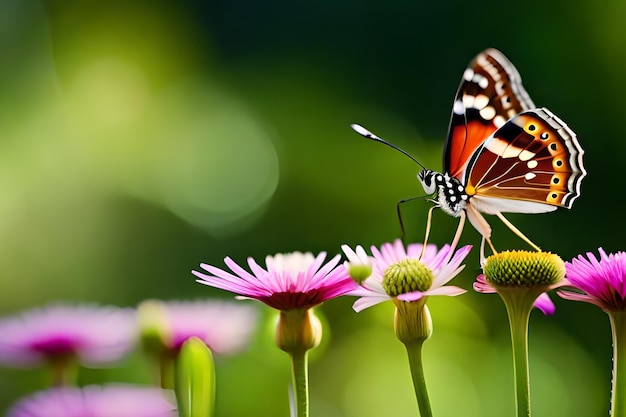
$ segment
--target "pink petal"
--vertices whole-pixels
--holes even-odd
[[[479,274],[481,275],[477,276],[476,280],[473,284],[473,287],[475,291],[482,293],[495,293],[496,291],[486,280],[484,276],[484,274]]]
[[[555,311],[555,306],[549,297],[547,293],[543,292],[536,300],[533,306],[541,311],[545,315],[553,315]]]
[[[379,295],[381,296],[374,296],[362,297],[355,301],[353,308],[357,313],[365,309],[373,306],[380,303],[390,300],[389,296]]]
[[[558,291],[557,294],[561,297],[568,300],[585,302],[593,304],[605,310],[605,305],[601,301],[594,297],[589,296],[585,294],[572,292],[568,291]]]
[[[398,300],[411,302],[412,301],[416,301],[424,297],[426,293],[419,291],[413,291],[415,292],[411,292],[398,295],[397,298]]]
[[[468,291],[464,289],[459,287],[453,286],[445,286],[427,291],[423,294],[426,296],[434,296],[438,295],[451,296],[457,296],[467,292]]]

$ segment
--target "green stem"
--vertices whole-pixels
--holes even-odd
[[[76,360],[73,356],[69,356],[65,357],[59,357],[50,361],[51,377],[51,384],[56,387],[59,387],[76,385],[78,374],[78,364]]]
[[[307,358],[307,350],[298,350],[290,353],[292,361],[292,383],[294,396],[295,416],[300,417],[308,417],[309,413],[308,371]]]
[[[175,357],[169,352],[164,352],[160,357],[159,363],[160,369],[159,376],[160,374],[160,384],[161,388],[166,389],[174,389],[175,385],[175,371],[174,367],[175,361]]]
[[[528,329],[529,317],[535,300],[538,294],[531,290],[525,291],[519,288],[506,289],[500,288],[498,292],[503,300],[507,309],[511,334],[513,360],[515,384],[517,417],[531,417],[529,373],[528,358]]]
[[[422,356],[423,341],[416,341],[405,343],[408,356],[414,388],[420,414],[421,417],[432,417],[432,413],[426,385],[424,375]]]
[[[613,374],[611,404],[611,417],[626,417],[626,398],[624,394],[626,391],[626,362],[624,362],[626,354],[626,312],[620,311],[609,312],[613,342]]]

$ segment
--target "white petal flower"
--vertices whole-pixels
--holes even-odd
[[[392,243],[384,243],[379,249],[374,246],[370,247],[373,255],[371,259],[373,269],[370,277],[361,283],[361,287],[346,294],[360,297],[353,305],[354,310],[358,312],[377,304],[395,298],[402,301],[415,301],[427,296],[443,295],[455,297],[467,291],[455,286],[445,286],[449,281],[457,275],[464,267],[461,263],[471,250],[471,246],[465,246],[459,249],[452,255],[450,245],[443,246],[439,251],[435,245],[427,245],[424,249],[422,244],[409,244],[406,248],[399,238]],[[408,291],[403,293],[390,295],[384,287],[385,272],[392,266],[398,264],[403,261],[419,262],[432,273],[432,281],[426,290]],[[361,260],[364,252],[360,254],[359,247],[354,251],[341,247],[350,261],[350,256]]]

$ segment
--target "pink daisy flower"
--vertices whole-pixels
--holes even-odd
[[[174,353],[178,352],[185,341],[194,336],[199,338],[214,352],[218,354],[234,354],[245,348],[249,342],[256,325],[257,317],[256,309],[251,306],[218,300],[176,301],[165,302],[152,300],[142,303],[139,307],[140,327],[145,328],[157,328],[163,336],[166,348]]]
[[[456,296],[466,292],[463,288],[445,285],[465,267],[461,264],[470,251],[472,246],[465,246],[452,253],[452,248],[448,245],[443,246],[439,251],[435,245],[430,244],[425,247],[422,254],[423,244],[409,244],[406,248],[399,238],[392,243],[385,243],[381,246],[380,250],[374,246],[370,247],[373,257],[367,257],[358,246],[355,251],[344,245],[342,249],[348,258],[347,269],[356,266],[363,266],[370,260],[372,268],[372,274],[362,282],[361,286],[347,294],[360,297],[353,305],[354,310],[358,312],[384,301],[391,300],[395,298],[402,301],[416,301],[424,297],[439,295]],[[386,273],[391,266],[404,262],[417,260],[432,273],[432,282],[427,283],[427,289],[417,290],[408,290],[397,295],[389,294],[384,282]]]
[[[615,417],[625,415],[626,407],[626,363],[624,359],[626,355],[625,335],[626,329],[626,279],[626,252],[620,252],[609,254],[599,247],[600,260],[592,252],[587,252],[587,259],[582,254],[565,264],[567,280],[569,285],[557,292],[561,297],[570,300],[587,302],[596,305],[606,312],[610,320],[613,348],[612,393],[611,397],[610,416]]]
[[[583,292],[572,291],[565,288],[558,292],[561,297],[569,300],[582,301],[594,304],[606,311],[626,311],[626,252],[619,252],[607,255],[603,249],[599,248],[600,257],[599,261],[593,253],[587,252],[587,259],[582,254],[566,263],[566,275],[569,285]]]
[[[238,294],[243,298],[249,298],[258,300],[277,310],[285,311],[297,309],[308,309],[328,300],[344,294],[355,288],[356,285],[343,266],[337,267],[340,259],[340,254],[324,264],[326,253],[322,252],[315,257],[310,253],[294,252],[265,257],[266,270],[258,265],[252,258],[248,258],[248,265],[251,272],[247,271],[228,257],[223,260],[232,273],[207,264],[200,264],[201,268],[210,274],[195,271],[191,272],[198,278],[197,282],[206,285],[226,290]]]
[[[134,310],[114,307],[100,307],[89,305],[54,305],[25,311],[20,314],[0,319],[0,362],[15,366],[33,366],[43,362],[72,357],[86,365],[101,365],[121,359],[135,343],[137,329]]]
[[[171,393],[159,389],[120,384],[104,386],[88,386],[81,389],[77,388],[56,388],[35,393],[17,402],[8,412],[7,417],[148,417],[177,417],[175,402]]]

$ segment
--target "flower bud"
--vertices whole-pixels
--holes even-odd
[[[349,276],[357,283],[360,284],[372,275],[372,265],[356,264],[346,264]]]
[[[318,346],[321,341],[322,333],[322,326],[320,320],[316,317],[311,309],[294,309],[292,310],[281,311],[276,334],[276,341],[279,348],[288,353],[301,352],[306,351]]]
[[[157,300],[146,300],[138,306],[137,311],[141,342],[143,348],[146,353],[157,357],[161,356],[167,350],[172,336],[168,328],[165,308],[162,302]]]
[[[175,389],[179,407],[180,417],[194,417],[198,416],[209,417],[213,415],[215,399],[215,366],[211,350],[198,337],[192,337],[183,344],[176,362],[176,368]]]
[[[433,329],[431,316],[428,308],[425,303],[424,299],[413,302],[396,301],[396,309],[394,317],[394,328],[396,336],[401,342],[405,344],[413,342],[422,342],[428,339],[432,334]]]

